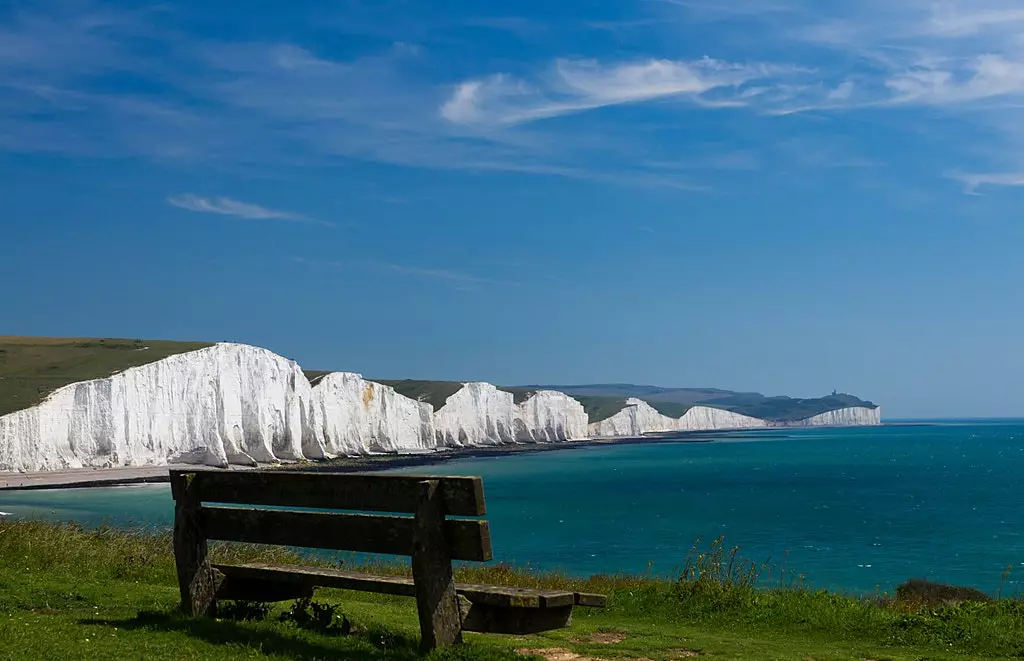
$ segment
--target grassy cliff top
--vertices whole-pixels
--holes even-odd
[[[169,356],[208,347],[213,343],[131,339],[99,338],[59,338],[0,336],[0,416],[9,413],[36,405],[54,390],[71,383],[105,377],[123,370],[157,361]]]
[[[853,407],[878,408],[874,403],[846,394],[836,394],[818,398],[801,399],[784,396],[768,397],[758,395],[738,394],[734,396],[716,399],[712,402],[713,406],[772,421],[788,421],[801,420],[834,410]]]
[[[443,407],[448,398],[460,390],[463,386],[463,382],[415,380],[410,379],[400,380],[387,380],[369,379],[394,388],[398,393],[410,398],[430,403],[435,411]]]

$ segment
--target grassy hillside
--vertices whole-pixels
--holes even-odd
[[[583,405],[586,412],[590,423],[598,422],[609,418],[620,412],[626,405],[626,398],[609,397],[599,396],[589,396],[574,395],[572,396]]]
[[[463,386],[462,382],[415,380],[384,380],[370,379],[379,383],[393,387],[398,393],[410,398],[430,403],[435,411],[443,407],[448,398],[460,390]]]
[[[736,556],[719,544],[690,550],[677,577],[662,579],[617,575],[578,579],[516,570],[496,563],[457,570],[459,580],[476,583],[583,590],[609,595],[606,609],[575,608],[571,627],[529,636],[467,634],[467,645],[431,654],[428,661],[681,661],[692,658],[738,661],[814,660],[819,661],[966,661],[970,659],[1019,659],[1024,651],[1024,602],[1013,599],[993,600],[968,590],[946,594],[909,590],[858,598],[804,588],[782,576],[755,583],[764,566]],[[87,531],[77,526],[0,520],[0,658],[25,660],[176,659],[344,659],[348,661],[418,661],[416,602],[410,598],[331,590],[317,591],[316,602],[334,606],[352,625],[347,635],[279,619],[292,602],[278,603],[264,620],[243,620],[225,610],[219,619],[185,617],[176,612],[178,592],[169,536],[108,530]],[[214,544],[211,550],[218,561],[313,562],[280,548]],[[405,573],[405,566],[389,565],[368,568],[382,573]]]
[[[781,421],[801,420],[826,412],[849,407],[865,407],[876,408],[875,404],[847,394],[839,394],[810,399],[802,399],[783,396],[775,397],[751,396],[747,394],[738,394],[734,396],[716,399],[711,405],[763,419]]]
[[[673,402],[669,402],[657,400],[652,400],[647,402],[656,410],[663,415],[674,418],[678,418],[682,416],[693,407],[693,404],[686,404]]]
[[[105,377],[128,368],[146,364],[177,354],[211,346],[211,343],[131,339],[44,338],[34,337],[0,336],[0,415],[36,405],[57,388],[75,382]]]

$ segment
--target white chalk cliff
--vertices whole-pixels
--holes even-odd
[[[780,426],[795,427],[834,426],[876,426],[881,424],[881,407],[849,407],[824,413],[802,420],[780,423]]]
[[[677,430],[720,430],[758,428],[769,427],[769,423],[764,420],[725,410],[704,406],[694,406],[679,419]]]
[[[607,419],[589,424],[588,429],[590,436],[601,438],[624,437],[639,436],[645,433],[673,431],[677,429],[678,419],[663,415],[645,401],[637,398],[629,398],[622,410]]]
[[[433,416],[439,446],[450,447],[486,446],[514,443],[549,443],[587,438],[587,415],[582,404],[565,394],[554,391],[536,391],[520,404],[515,403],[513,394],[481,381],[463,384]]]
[[[526,442],[549,443],[584,439],[588,437],[588,416],[582,404],[568,395],[557,391],[541,390],[532,394],[518,406],[517,441]]]
[[[297,364],[268,350],[248,345],[222,343],[200,350],[183,353],[95,380],[74,383],[58,389],[37,406],[0,417],[0,471],[31,471],[89,467],[109,467],[198,463],[216,466],[249,465],[372,453],[421,453],[460,447],[523,443],[557,443],[591,438],[630,437],[652,432],[763,427],[776,424],[707,406],[694,406],[679,419],[663,415],[642,399],[630,399],[616,415],[590,424],[583,404],[566,394],[548,390],[535,391],[518,405],[513,394],[485,382],[466,383],[435,412],[430,404],[405,397],[390,387],[344,372],[327,374],[312,387]],[[854,406],[791,423],[787,426],[843,426],[880,424],[880,409]]]
[[[173,356],[104,378],[70,384],[55,391],[40,405],[0,417],[0,470],[30,471],[88,467],[136,466],[179,462],[215,465],[267,463],[320,457],[315,442],[303,447],[303,432],[312,397],[311,387],[296,363],[264,349],[240,344],[218,344],[212,347]]]
[[[314,430],[322,433],[326,454],[333,456],[363,454],[368,452],[383,453],[418,452],[433,450],[436,446],[432,406],[398,394],[392,387],[365,380],[358,374],[340,372],[329,374],[320,379],[312,389],[313,411],[311,421]]]
[[[768,423],[763,420],[724,410],[703,406],[694,406],[678,419],[660,413],[644,400],[631,398],[626,401],[626,406],[618,413],[604,420],[592,423],[588,427],[591,436],[601,438],[628,437],[646,434],[682,430],[723,430],[767,427]]]

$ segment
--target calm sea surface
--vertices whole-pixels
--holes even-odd
[[[754,437],[706,443],[663,442],[591,447],[497,457],[457,459],[443,465],[400,469],[400,473],[483,475],[496,558],[541,569],[561,569],[577,575],[620,571],[671,574],[697,537],[709,540],[724,534],[727,546],[739,545],[743,555],[780,564],[784,556],[789,570],[805,574],[812,586],[857,591],[888,590],[909,577],[923,577],[996,591],[1004,568],[1014,567],[1003,592],[1015,592],[1024,582],[1024,421],[952,421],[924,426],[889,426],[881,428],[801,430],[745,434]],[[169,527],[172,517],[171,499],[166,485],[0,493],[0,511],[16,517],[43,517],[84,522]]]

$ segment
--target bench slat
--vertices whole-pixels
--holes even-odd
[[[204,506],[200,510],[201,525],[208,539],[228,541],[400,555],[411,555],[413,550],[414,519],[410,517],[252,509],[231,507]],[[489,527],[487,521],[467,520],[446,520],[444,524],[446,541],[449,545],[450,557],[457,560],[488,561],[492,557]]]
[[[171,470],[172,495],[178,500],[184,479],[191,479],[190,489],[195,489],[200,501],[239,504],[408,513],[415,513],[420,482],[427,479],[439,480],[446,514],[460,516],[480,516],[486,514],[481,477],[461,477],[323,473],[307,471],[229,471],[208,470]]]
[[[337,569],[256,563],[248,563],[239,565],[212,565],[230,579],[236,577],[251,580],[262,580],[379,593],[414,597],[414,584],[412,577],[396,576],[384,576]],[[559,608],[576,604],[583,605],[576,594],[570,591],[521,588],[460,583],[456,583],[456,592],[472,602],[491,606],[521,608]]]

